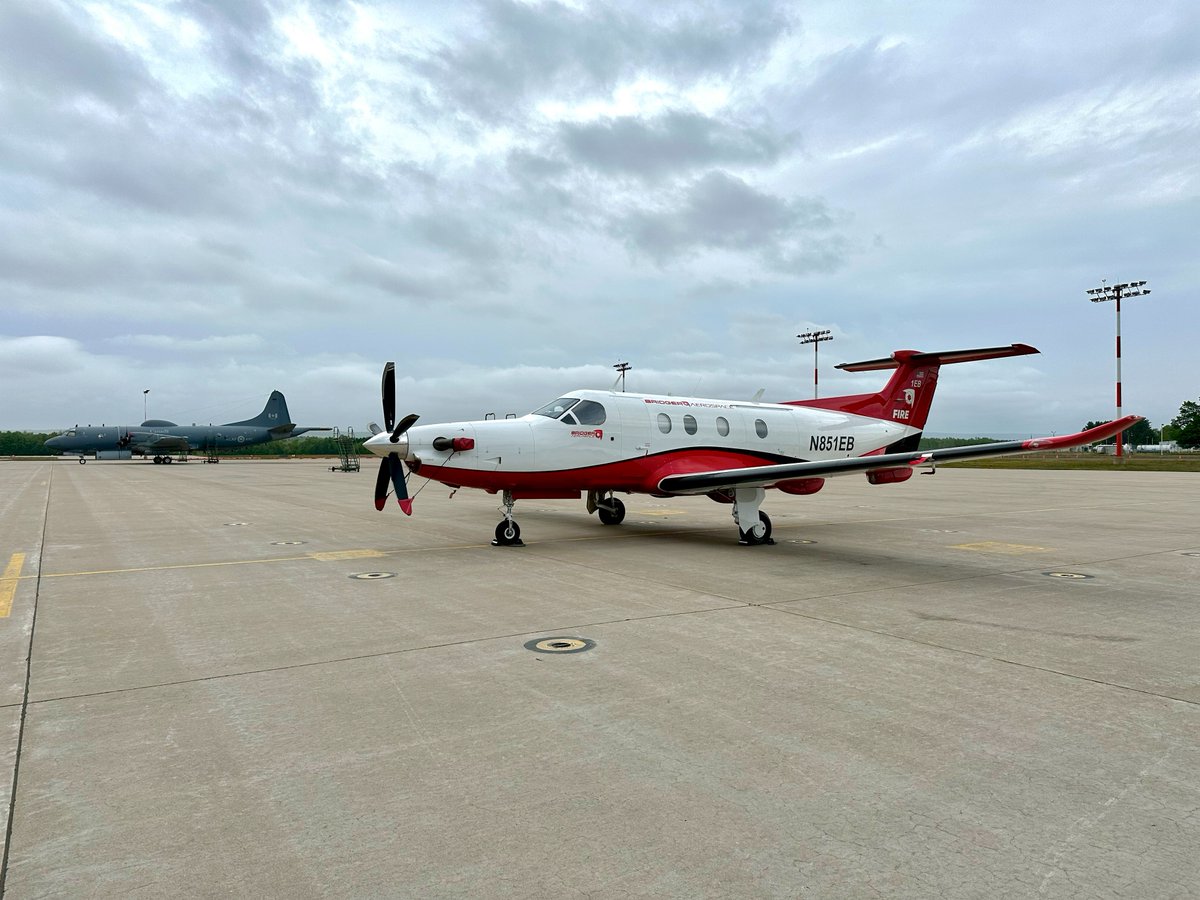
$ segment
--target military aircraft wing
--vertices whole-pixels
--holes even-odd
[[[191,448],[185,437],[161,432],[129,431],[128,436],[131,445],[142,451],[169,452],[185,452]]]
[[[998,442],[932,450],[895,453],[729,469],[667,476],[658,483],[659,490],[672,494],[697,494],[736,488],[767,487],[795,479],[820,478],[854,473],[913,467],[941,462],[961,461],[1051,449],[1060,449],[1086,445],[1112,436],[1128,428],[1143,417],[1126,416],[1078,433],[1019,441]]]

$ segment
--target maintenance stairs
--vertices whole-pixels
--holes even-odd
[[[358,451],[358,443],[353,428],[349,428],[344,431],[335,427],[334,436],[340,459],[340,465],[330,467],[331,471],[354,472],[360,471],[360,465]]]

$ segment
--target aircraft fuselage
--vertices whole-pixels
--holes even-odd
[[[220,425],[163,426],[76,426],[48,440],[45,444],[66,454],[85,455],[111,451],[128,450],[137,455],[168,455],[189,450],[221,450],[269,442],[280,438],[292,437],[291,432],[278,435],[267,428],[254,426]]]
[[[381,456],[396,452],[417,474],[452,486],[511,492],[516,497],[579,497],[583,491],[657,492],[660,479],[675,474],[791,462],[856,457],[885,448],[918,430],[905,425],[837,411],[778,404],[586,390],[578,390],[555,402],[566,408],[556,416],[554,404],[518,419],[473,421],[411,427],[393,444],[386,432],[367,440],[366,447]]]

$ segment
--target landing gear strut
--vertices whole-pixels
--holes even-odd
[[[511,492],[506,490],[503,494],[504,519],[495,528],[495,538],[492,542],[493,546],[525,546],[520,538],[520,527],[512,517],[512,511],[515,504],[515,500]]]
[[[767,513],[759,511],[759,506],[765,496],[765,490],[761,488],[739,488],[734,491],[733,517],[739,528],[739,544],[748,546],[761,545],[771,545],[775,543],[771,537],[772,525]]]

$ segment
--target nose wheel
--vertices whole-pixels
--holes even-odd
[[[516,522],[510,519],[502,521],[496,526],[495,533],[494,546],[522,546],[523,543],[520,538],[520,527]]]
[[[515,500],[511,492],[505,491],[503,495],[503,507],[504,519],[496,526],[495,537],[492,542],[492,546],[524,546],[520,536],[520,527],[512,517],[512,510],[515,504]]]

